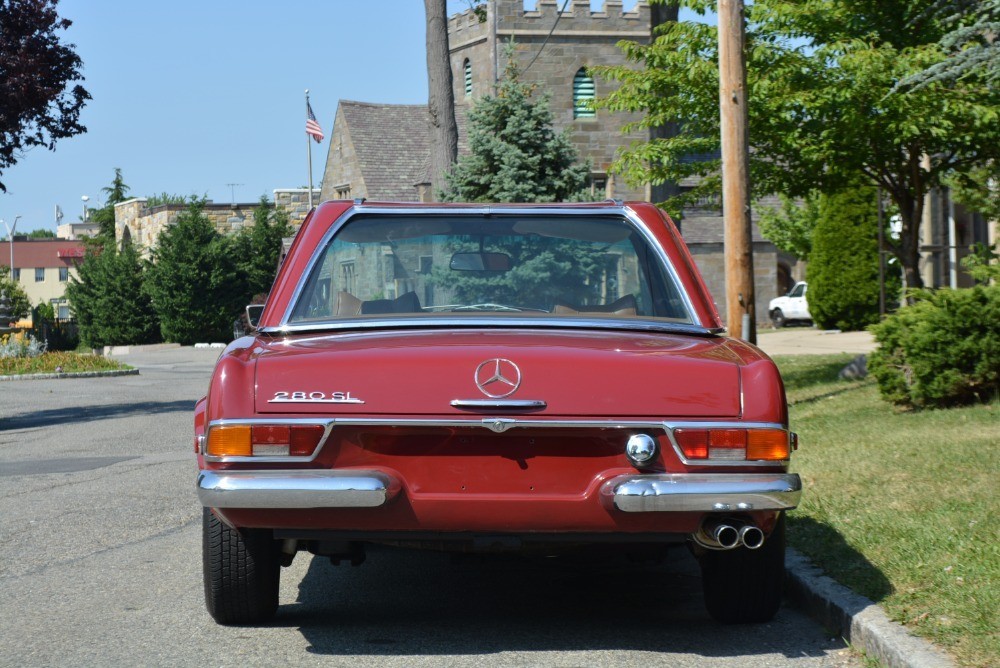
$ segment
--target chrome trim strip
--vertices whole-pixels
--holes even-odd
[[[257,331],[264,333],[286,333],[296,331],[314,331],[318,328],[327,329],[339,329],[340,323],[327,322],[322,325],[293,325],[289,323],[293,309],[298,302],[307,281],[320,259],[322,249],[326,248],[332,237],[353,217],[360,214],[370,215],[473,216],[520,216],[543,215],[584,216],[621,216],[638,230],[663,264],[678,290],[691,324],[682,325],[698,332],[715,334],[723,330],[719,328],[707,328],[701,324],[695,324],[695,310],[689,296],[682,286],[678,273],[648,227],[631,208],[624,206],[609,206],[605,203],[596,203],[593,207],[558,208],[554,207],[497,208],[489,206],[415,208],[364,206],[356,204],[344,212],[332,223],[315,248],[307,266],[300,276],[278,327],[261,328]],[[444,324],[432,317],[421,316],[420,322],[427,326],[439,326]],[[601,328],[609,326],[608,320],[591,319],[588,326]],[[492,319],[487,322],[492,325],[505,324],[517,325],[509,320]],[[393,327],[393,319],[378,321],[378,327]]]
[[[739,512],[788,510],[796,507],[801,497],[801,481],[798,474],[658,474],[617,476],[605,482],[600,489],[602,503],[607,507],[613,507],[623,512]]]
[[[758,467],[786,467],[790,460],[760,461],[704,459],[687,460],[674,437],[673,430],[680,428],[712,429],[717,428],[751,429],[762,428],[788,430],[783,424],[770,422],[743,422],[730,420],[680,421],[644,421],[572,420],[558,419],[550,420],[503,416],[486,417],[445,419],[429,418],[375,418],[353,417],[317,418],[257,418],[216,420],[209,423],[205,433],[215,425],[238,424],[315,424],[325,426],[325,432],[312,457],[212,457],[205,455],[206,461],[216,462],[273,463],[311,462],[318,456],[335,425],[354,426],[456,427],[483,427],[499,433],[512,428],[588,428],[662,430],[667,436],[677,456],[682,463],[689,466]]]
[[[489,399],[484,400],[476,399],[454,399],[449,404],[457,408],[482,409],[488,408],[505,409],[516,409],[545,408],[548,404],[543,400],[523,400]]]
[[[336,470],[227,471],[200,470],[197,481],[198,496],[203,506],[214,508],[296,509],[323,508],[371,508],[383,506],[397,494],[401,487],[395,478],[380,471],[340,469]]]

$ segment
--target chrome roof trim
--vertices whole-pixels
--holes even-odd
[[[263,328],[259,331],[266,333],[284,333],[303,326],[289,324],[292,313],[310,276],[320,260],[321,250],[326,248],[333,236],[353,217],[359,214],[428,215],[446,215],[451,216],[470,215],[493,216],[557,215],[578,216],[620,216],[633,225],[655,252],[678,290],[691,323],[684,325],[696,329],[690,333],[719,334],[724,328],[707,328],[700,324],[695,324],[695,310],[688,294],[683,288],[676,270],[646,224],[628,207],[615,201],[613,206],[603,203],[596,203],[592,206],[552,207],[506,207],[486,206],[454,207],[382,207],[356,204],[341,214],[324,234],[313,251],[308,264],[300,276],[278,327]],[[321,325],[307,325],[309,331],[314,331],[318,328],[327,329],[340,323],[328,321]],[[610,319],[592,319],[590,327],[606,328]],[[422,323],[436,324],[433,316],[420,316]],[[490,320],[494,324],[515,324],[508,320]]]
[[[724,330],[679,323],[669,323],[637,319],[585,318],[559,316],[550,318],[501,316],[497,317],[469,316],[457,317],[451,314],[439,316],[398,316],[391,318],[357,318],[319,323],[285,325],[258,329],[259,334],[284,335],[303,333],[335,332],[354,330],[414,328],[430,329],[435,328],[480,328],[519,327],[543,329],[602,329],[709,336],[719,335]]]

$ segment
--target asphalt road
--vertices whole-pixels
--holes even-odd
[[[332,566],[327,560],[300,555],[282,574],[281,607],[274,623],[259,628],[218,627],[204,610],[201,576],[201,511],[195,495],[191,410],[204,389],[218,351],[183,348],[130,354],[122,359],[140,368],[140,376],[0,382],[0,666],[272,665],[395,666],[439,665],[554,666],[860,666],[861,660],[799,612],[784,607],[772,623],[731,628],[711,622],[703,608],[697,567],[683,549],[669,563],[650,566],[605,559],[578,561],[510,558],[454,559],[445,554],[374,550],[362,567]]]

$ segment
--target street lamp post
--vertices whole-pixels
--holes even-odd
[[[7,230],[10,249],[10,275],[12,282],[14,279],[14,255],[13,236],[16,229],[17,222],[21,216],[17,215],[14,220],[13,224],[9,227],[4,220],[4,225]]]
[[[80,198],[83,202],[83,215],[82,222],[87,223],[87,203],[90,199],[88,195],[84,195]]]

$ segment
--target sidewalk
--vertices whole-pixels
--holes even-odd
[[[849,353],[854,355],[868,354],[876,349],[877,345],[871,333],[865,331],[855,332],[824,331],[811,327],[799,327],[776,329],[759,329],[757,346],[769,355],[822,354]]]

